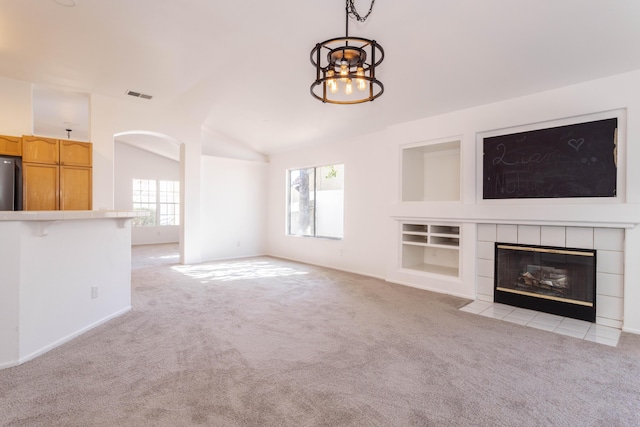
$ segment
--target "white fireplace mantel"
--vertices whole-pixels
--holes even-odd
[[[599,204],[591,203],[555,203],[545,200],[544,202],[511,204],[486,202],[478,204],[469,204],[445,202],[405,202],[392,205],[390,209],[390,215],[392,219],[403,219],[483,224],[487,223],[583,227],[622,228],[628,229],[636,227],[640,222],[640,204],[620,203]]]

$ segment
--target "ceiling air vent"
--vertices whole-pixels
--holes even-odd
[[[126,93],[127,95],[140,98],[147,99],[149,100],[153,98],[152,97],[151,95],[144,94],[142,93],[129,90]]]

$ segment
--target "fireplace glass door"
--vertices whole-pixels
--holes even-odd
[[[521,245],[517,244],[496,243],[494,301],[516,306],[589,321],[595,321],[595,283],[596,250]]]

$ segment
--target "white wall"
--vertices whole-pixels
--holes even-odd
[[[31,111],[32,107],[31,90],[31,83],[13,80],[0,77],[0,134],[12,136],[19,136],[32,133],[32,116]]]
[[[17,364],[19,357],[19,301],[20,289],[17,285],[20,281],[20,271],[19,267],[21,260],[21,228],[18,222],[0,222],[0,267],[2,278],[0,284],[0,369]]]
[[[391,168],[387,142],[384,133],[380,133],[314,147],[273,155],[269,172],[269,218],[268,235],[269,253],[276,256],[318,264],[384,278],[387,255],[388,241],[385,230],[388,219],[388,207],[390,203],[389,172]],[[326,165],[344,163],[344,239],[338,240],[293,236],[286,236],[287,201],[286,174],[288,169]]]
[[[129,145],[124,143],[116,142],[114,160],[114,178],[115,210],[133,210],[132,193],[132,179],[146,179],[176,181],[180,181],[180,166],[178,162]],[[132,227],[132,245],[179,242],[179,226],[164,226],[162,227]]]
[[[186,116],[182,111],[163,108],[162,104],[145,102],[139,99],[117,99],[93,94],[91,100],[91,138],[94,150],[93,160],[94,206],[99,209],[111,209],[114,205],[114,135],[129,132],[148,132],[165,135],[181,143],[181,159],[182,207],[181,250],[184,254],[182,262],[200,262],[200,192],[201,118],[192,115]]]
[[[268,163],[256,162],[207,156],[202,156],[202,174],[201,193],[202,219],[201,232],[203,261],[266,254],[267,189],[265,184],[267,175]]]
[[[0,368],[15,365],[31,359],[103,322],[128,311],[131,305],[131,283],[130,220],[122,218],[45,221],[0,221],[0,267],[3,273],[0,289]],[[93,286],[98,287],[98,298],[92,298]]]
[[[463,295],[474,298],[476,294],[475,271],[475,242],[476,224],[489,222],[498,223],[567,222],[578,221],[619,228],[621,223],[640,223],[640,168],[634,167],[640,160],[640,71],[636,71],[594,81],[406,123],[359,139],[340,141],[319,147],[272,155],[269,176],[269,253],[276,255],[382,277],[416,286]],[[545,201],[485,203],[477,198],[477,180],[478,133],[598,113],[625,108],[626,128],[620,138],[626,138],[626,153],[621,156],[619,166],[626,174],[626,203],[610,204],[591,203],[587,205],[576,201],[555,203],[550,210]],[[286,206],[286,169],[332,163],[345,162],[345,237],[343,241],[290,237],[285,234]],[[446,139],[461,140],[461,200],[457,202],[400,202],[400,149],[402,145]],[[398,220],[403,218],[463,222],[462,239],[462,276],[457,283],[426,275],[408,277],[400,273],[399,260]],[[640,332],[640,312],[635,305],[640,299],[640,285],[627,279],[625,285],[624,330]],[[640,256],[637,227],[626,232],[625,278],[640,277],[640,266],[635,260]]]

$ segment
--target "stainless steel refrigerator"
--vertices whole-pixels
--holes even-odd
[[[14,158],[4,157],[0,157],[0,211],[13,211],[16,206],[16,161]]]

